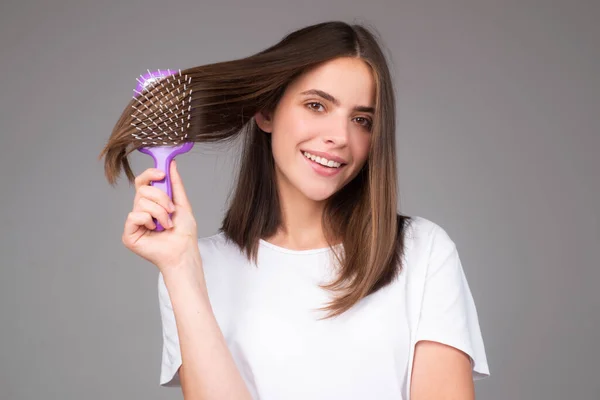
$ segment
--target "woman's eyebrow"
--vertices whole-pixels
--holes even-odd
[[[339,106],[340,104],[339,100],[330,94],[321,90],[315,89],[311,89],[299,93],[302,95],[316,95],[321,97],[333,103],[334,105]],[[374,107],[362,106],[356,106],[353,110],[355,111],[371,113],[375,113]]]

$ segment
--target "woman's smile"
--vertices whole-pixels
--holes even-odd
[[[311,154],[307,152],[302,152],[302,157],[312,169],[313,171],[322,176],[331,177],[337,175],[346,165],[332,160],[328,160]],[[322,165],[326,163],[328,166]]]

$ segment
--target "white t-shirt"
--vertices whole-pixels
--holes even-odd
[[[345,399],[409,400],[411,371],[416,343],[420,340],[436,341],[460,349],[471,357],[474,381],[490,375],[475,305],[454,243],[440,226],[422,217],[414,217],[406,232],[403,270],[393,283],[368,296],[337,318],[316,320],[326,314],[315,310],[332,298],[330,293],[318,287],[319,283],[329,282],[333,277],[330,248],[299,251],[286,249],[261,240],[258,255],[258,268],[222,233],[198,240],[211,305],[238,368],[255,400],[320,400]],[[160,386],[180,386],[178,369],[182,364],[177,329],[170,299],[163,278],[159,272],[158,289],[163,338]]]

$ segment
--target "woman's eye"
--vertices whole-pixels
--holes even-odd
[[[369,129],[373,128],[372,127],[372,123],[370,119],[362,117],[358,117],[355,119],[360,120],[359,123],[365,127]]]
[[[369,118],[361,117],[356,117],[355,120],[358,120],[360,125],[361,125],[369,130],[372,128],[372,122]],[[305,104],[309,107],[308,108],[314,111],[321,111],[320,107],[321,108],[325,108],[324,107],[321,103],[317,102],[312,102]]]
[[[310,109],[317,111],[319,111],[318,108],[319,107],[323,107],[323,105],[321,103],[317,102],[312,102],[307,104]],[[315,106],[314,105],[318,106],[316,107],[317,109],[311,106]]]

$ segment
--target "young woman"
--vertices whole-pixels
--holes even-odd
[[[424,218],[397,214],[395,131],[395,103],[391,76],[374,34],[364,26],[332,22],[307,27],[290,34],[276,45],[251,57],[187,70],[198,75],[206,97],[193,106],[202,110],[205,125],[195,141],[224,140],[242,135],[245,143],[237,186],[220,230],[212,236],[197,239],[197,224],[175,162],[171,164],[173,201],[149,182],[162,179],[160,172],[151,168],[136,176],[134,206],[126,220],[122,240],[129,249],[159,267],[158,286],[163,337],[161,386],[181,386],[185,399],[329,399],[413,399],[474,399],[473,381],[490,375],[475,305],[454,243],[440,226]],[[107,176],[112,183],[122,166],[131,177],[124,148],[125,127],[117,127],[105,150]],[[153,216],[168,230],[154,233]],[[225,101],[210,102],[211,95]]]

